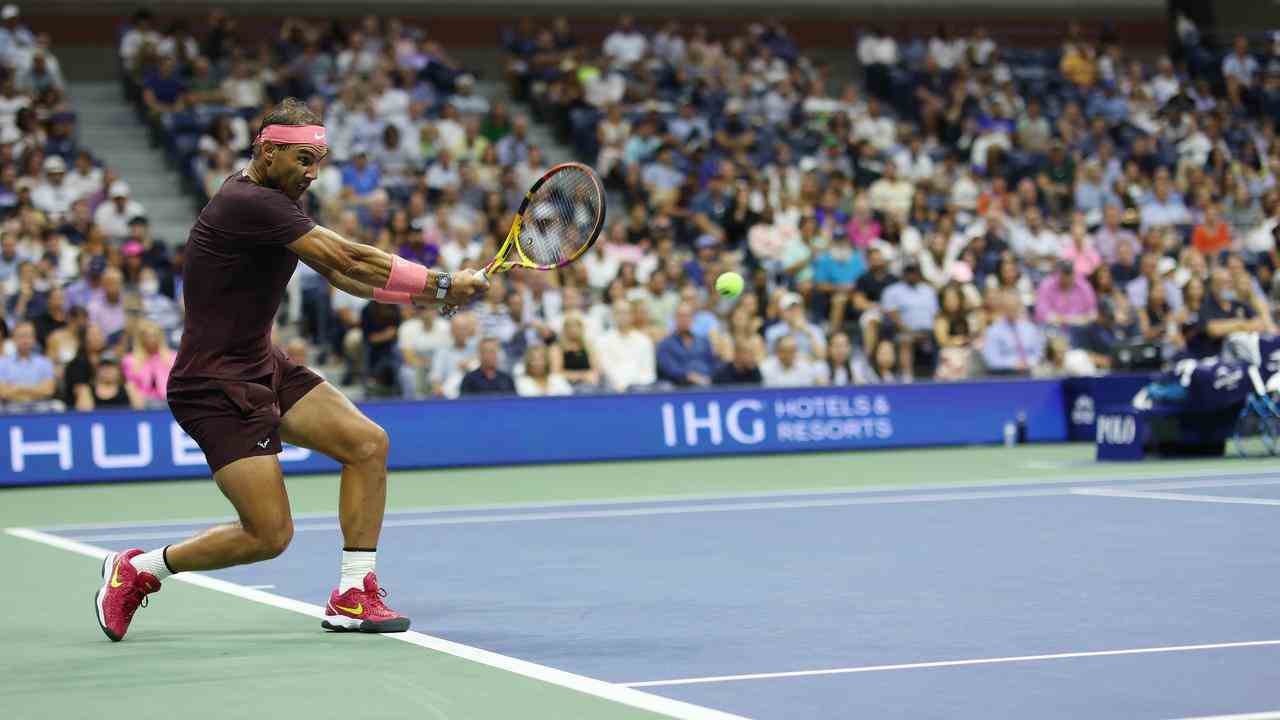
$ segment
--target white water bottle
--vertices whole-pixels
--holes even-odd
[[[1003,427],[1003,443],[1005,447],[1010,448],[1016,446],[1018,432],[1016,423],[1011,420],[1005,423]]]

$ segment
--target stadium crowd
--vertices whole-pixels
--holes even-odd
[[[253,131],[265,107],[287,95],[305,98],[326,120],[332,157],[304,200],[308,212],[348,237],[451,271],[489,259],[525,189],[546,167],[545,150],[530,142],[530,122],[543,122],[604,176],[612,192],[607,230],[584,259],[557,272],[496,275],[485,299],[448,321],[434,311],[369,303],[333,290],[305,265],[299,268],[278,328],[289,353],[372,395],[422,397],[498,392],[538,395],[716,385],[793,386],[946,380],[992,375],[1077,375],[1156,367],[1174,358],[1212,356],[1232,332],[1273,333],[1280,166],[1280,33],[1215,47],[1183,20],[1172,56],[1139,59],[1109,32],[1093,38],[1072,24],[1059,47],[1029,50],[1002,46],[980,28],[966,38],[946,31],[903,41],[866,26],[851,50],[859,81],[839,84],[830,67],[805,57],[780,24],[752,24],[729,36],[670,23],[648,32],[624,16],[600,45],[580,42],[564,18],[540,28],[529,18],[504,33],[506,80],[533,118],[478,93],[475,80],[423,26],[371,17],[356,25],[290,18],[270,42],[248,42],[230,17],[214,12],[196,33],[181,22],[161,23],[144,10],[121,35],[120,60],[140,113],[198,195],[207,196],[247,161]],[[151,239],[145,213],[122,182],[75,147],[73,125],[39,97],[62,105],[47,52],[23,73],[10,61],[0,96],[0,209],[6,216],[0,255],[6,354],[0,361],[0,398],[16,408],[55,398],[72,407],[159,404],[181,321],[181,247]],[[737,300],[718,297],[713,281],[727,269],[746,275],[749,289]],[[6,16],[0,59],[21,28]],[[9,115],[18,97],[40,112]]]

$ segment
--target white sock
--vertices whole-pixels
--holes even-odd
[[[154,575],[158,580],[162,580],[173,574],[168,566],[164,556],[168,546],[143,553],[132,558],[131,563],[136,570]]]
[[[363,582],[366,575],[375,570],[376,550],[349,550],[343,549],[342,554],[340,582],[338,590],[340,594],[352,588],[363,589]]]

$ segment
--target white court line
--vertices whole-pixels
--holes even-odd
[[[1059,496],[1070,495],[1070,488],[957,493],[929,493],[867,497],[849,497],[817,500],[727,503],[710,505],[670,505],[642,508],[535,513],[485,514],[457,517],[422,518],[384,521],[382,528],[411,527],[583,519],[591,519],[790,509],[844,507],[848,506],[967,501],[1013,498]],[[115,533],[85,536],[77,539],[90,542],[108,542],[124,540],[150,540],[188,536],[191,532],[184,530],[171,532],[141,533]],[[294,532],[339,530],[341,526],[335,522],[327,523],[295,525]]]
[[[962,483],[929,483],[906,485],[872,485],[853,488],[816,488],[759,492],[706,494],[702,493],[556,501],[552,502],[528,502],[400,508],[386,511],[386,517],[409,514],[517,511],[527,509],[630,505],[649,503],[674,503],[718,500],[783,499],[789,497],[812,495],[829,496],[849,496],[891,492],[907,492],[925,490],[957,490],[1004,486],[1038,486],[1058,484],[1093,484],[1138,482],[1168,480],[1169,474],[1155,475],[1147,473],[1128,476],[1122,474],[1094,477],[1064,476],[993,478]],[[157,521],[117,521],[113,522],[42,525],[40,529],[50,532],[62,532],[146,527],[155,528],[215,524],[236,521],[235,516],[219,516]],[[1174,477],[1195,483],[1203,482],[1197,478],[1241,478],[1213,481],[1224,485],[1277,484],[1280,480],[1264,481],[1257,479],[1280,476],[1280,470],[1250,471],[1228,471],[1220,468],[1175,473]],[[294,513],[294,520],[337,518],[334,512]],[[1172,489],[1162,482],[1158,489]]]
[[[275,589],[276,586],[273,584],[260,584],[258,585],[247,585],[243,587],[245,587],[256,590],[270,590]]]
[[[652,516],[744,511],[840,507],[846,506],[943,502],[1110,493],[1110,489],[1094,489],[1063,487],[968,492],[956,491],[868,496],[864,493],[839,493],[837,497],[809,500],[778,500],[755,502],[734,502],[735,496],[720,496],[726,502],[714,504],[694,504],[666,501],[652,507],[531,513],[455,514],[443,517],[429,517],[384,520],[383,528],[436,526]],[[192,533],[189,529],[168,531],[119,532],[87,535],[76,538],[88,542],[115,542],[127,540],[157,540],[186,537]],[[1196,480],[1166,483],[1144,487],[1175,489],[1280,484],[1280,480],[1241,479],[1237,480]],[[295,524],[294,532],[335,531],[341,529],[337,522]],[[145,525],[141,527],[161,527],[165,525]]]
[[[1199,495],[1195,494],[1120,490],[1085,488],[1072,489],[1072,494],[1078,495],[1123,498],[1221,504],[1236,504],[1249,505],[1280,506],[1280,499],[1238,497],[1234,496]]]
[[[1180,652],[1232,648],[1270,646],[1280,645],[1280,640],[1264,640],[1241,642],[1155,647],[1115,650],[1059,653],[1051,654],[925,662],[889,665],[867,666],[811,670],[670,679],[620,683],[628,687],[672,686],[766,679],[819,676],[905,670],[1039,661],[1064,659]]]
[[[1179,720],[1280,720],[1280,710],[1272,710],[1265,712],[1247,712],[1243,715],[1204,715],[1197,717],[1179,717]]]
[[[404,642],[632,707],[675,718],[690,720],[747,720],[740,716],[663,697],[450,641],[422,633],[409,631],[382,635],[387,638]],[[182,573],[169,578],[240,598],[319,619],[325,614],[322,607],[198,573]],[[9,535],[97,559],[105,557],[110,550],[28,528],[7,528],[4,532]]]

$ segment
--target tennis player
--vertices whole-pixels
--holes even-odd
[[[338,631],[399,632],[407,630],[411,620],[385,606],[375,571],[376,549],[384,515],[388,435],[332,386],[270,344],[270,331],[287,284],[300,258],[344,292],[385,303],[460,306],[488,288],[483,275],[467,269],[452,277],[344,238],[310,220],[297,204],[327,154],[325,128],[305,104],[289,97],[264,118],[249,168],[229,177],[200,214],[188,237],[184,273],[185,329],[168,385],[168,403],[177,421],[202,449],[218,486],[237,511],[239,522],[213,527],[187,540],[146,552],[136,548],[107,556],[95,604],[99,625],[112,641],[122,640],[137,609],[171,573],[214,569],[272,559],[287,549],[293,534],[291,510],[277,456],[284,441],[328,455],[342,464],[339,516],[344,542],[339,586],[330,595],[322,627]]]

